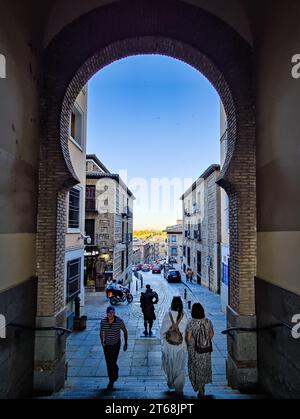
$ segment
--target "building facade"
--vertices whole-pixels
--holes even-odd
[[[166,238],[163,236],[154,236],[146,240],[150,243],[150,260],[153,261],[157,261],[161,259],[163,259],[167,257],[167,247]]]
[[[168,260],[173,259],[175,258],[178,264],[182,264],[183,262],[183,224],[182,220],[178,220],[176,225],[167,227],[166,229],[167,237],[167,256]]]
[[[0,23],[1,54],[5,56],[7,79],[0,79],[0,170],[1,174],[0,237],[0,311],[8,323],[22,322],[32,328],[23,339],[8,326],[6,340],[0,340],[0,377],[7,377],[1,388],[1,397],[31,396],[33,384],[36,391],[50,393],[63,386],[65,374],[65,345],[60,336],[52,331],[34,332],[34,327],[65,326],[65,236],[67,213],[66,194],[78,181],[70,162],[68,147],[68,127],[71,109],[80,89],[97,70],[131,54],[160,53],[184,61],[203,73],[219,92],[226,109],[228,120],[228,154],[218,183],[230,194],[230,297],[227,318],[228,327],[241,326],[254,328],[280,322],[289,324],[300,305],[299,259],[300,233],[299,101],[300,83],[292,70],[296,65],[291,58],[300,51],[299,1],[275,2],[277,7],[270,7],[271,2],[237,0],[230,2],[195,0],[189,3],[180,1],[116,2],[110,7],[101,0],[76,2],[76,7],[69,7],[69,2],[46,0],[39,2],[29,0],[25,2],[0,2]],[[265,391],[275,397],[291,398],[299,396],[299,376],[300,360],[297,340],[292,338],[289,330],[283,327],[252,333],[236,333],[228,342],[229,384],[238,388],[257,384]],[[274,97],[274,86],[280,86]]]
[[[108,278],[113,278],[126,284],[130,283],[132,279],[133,237],[133,203],[134,197],[130,190],[125,185],[118,175],[112,174],[108,170],[99,160],[95,155],[88,155],[86,164],[87,168],[86,179],[86,209],[85,232],[91,239],[90,245],[86,247],[88,257],[89,248],[95,251],[97,249],[99,253],[94,271],[89,281],[95,281],[95,286],[96,290],[103,290],[106,282]]]
[[[85,172],[86,150],[87,112],[87,85],[81,91],[77,98],[72,110],[70,120],[70,126],[68,147],[72,164],[80,183],[71,189],[67,197],[66,204],[68,208],[67,219],[67,229],[65,237],[65,296],[67,319],[67,328],[72,329],[75,310],[75,298],[80,297],[81,315],[84,311],[84,242],[85,220],[85,191],[86,179]]]
[[[221,256],[220,265],[221,277],[221,307],[223,312],[226,313],[227,308],[228,304],[229,290],[229,283],[230,279],[229,277],[230,255],[230,241],[229,208],[229,198],[227,194],[223,188],[220,192],[221,196]],[[227,151],[228,145],[228,141],[227,120],[225,110],[223,105],[221,101],[220,108],[220,124],[221,142],[220,140],[221,148],[221,170],[225,162]]]
[[[133,247],[135,255],[135,264],[146,264],[150,262],[151,258],[151,249],[150,244],[149,242],[144,240],[134,239],[133,243]]]
[[[220,165],[211,165],[200,177],[185,193],[182,197],[183,205],[183,270],[186,272],[188,268],[192,269],[196,278],[198,283],[208,288],[215,293],[220,293],[220,250],[221,228],[220,199],[220,189],[216,182],[220,172]]]

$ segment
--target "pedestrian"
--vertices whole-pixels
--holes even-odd
[[[111,287],[113,283],[113,280],[110,278],[109,278],[106,283],[106,296],[108,300],[109,296],[109,290]]]
[[[127,351],[128,339],[128,333],[125,325],[122,319],[115,315],[115,309],[112,307],[107,307],[107,317],[101,321],[100,330],[100,338],[102,346],[104,351],[108,374],[109,379],[109,383],[107,387],[108,390],[112,390],[115,382],[118,380],[119,368],[117,362],[121,346],[121,329],[124,334],[124,344],[123,348],[125,353]]]
[[[186,282],[188,282],[189,278],[189,274],[188,276],[190,269],[188,268],[186,272]]]
[[[110,287],[113,291],[114,291],[115,295],[119,296],[121,299],[123,296],[124,290],[122,286],[114,279]]]
[[[193,273],[192,269],[188,269],[187,274],[188,281],[191,283],[193,282],[194,273]]]
[[[144,318],[144,325],[145,329],[143,333],[144,333],[145,336],[152,336],[152,329],[154,320],[156,320],[155,311],[154,305],[158,303],[159,299],[158,294],[154,291],[152,290],[150,285],[146,285],[146,292],[142,293],[141,292],[140,303]],[[149,327],[149,334],[148,331],[148,325]]]
[[[188,323],[186,339],[188,344],[188,367],[189,377],[194,390],[198,393],[198,398],[200,399],[205,397],[205,385],[212,382],[212,365],[211,360],[212,344],[212,340],[214,333],[212,322],[206,318],[204,308],[200,303],[195,303],[192,308],[192,320]]]
[[[188,321],[186,315],[183,310],[183,304],[180,297],[174,297],[172,301],[171,307],[165,315],[162,322],[161,331],[162,357],[162,366],[167,378],[167,383],[170,391],[175,389],[177,396],[183,396],[183,390],[185,382],[187,358],[187,347],[185,339],[186,333],[186,329]]]

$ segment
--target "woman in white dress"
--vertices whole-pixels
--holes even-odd
[[[183,310],[183,304],[180,297],[174,297],[171,305],[171,309],[165,315],[162,324],[160,334],[161,334],[162,354],[162,366],[167,378],[167,383],[170,390],[175,390],[178,396],[182,396],[186,375],[187,353],[187,347],[185,338],[188,320]],[[178,324],[179,334],[181,336],[179,341],[174,344],[169,343],[171,340],[168,333],[173,323]]]

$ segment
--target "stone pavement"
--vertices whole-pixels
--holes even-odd
[[[161,365],[161,348],[159,336],[159,328],[164,314],[169,307],[173,296],[178,295],[184,296],[184,290],[187,289],[187,298],[185,302],[185,311],[190,315],[187,304],[188,301],[194,302],[199,301],[204,305],[207,315],[213,322],[215,328],[214,351],[212,355],[213,371],[213,383],[207,386],[207,394],[212,394],[216,398],[254,398],[254,396],[242,395],[227,386],[226,373],[226,337],[220,334],[226,327],[225,315],[220,311],[220,298],[196,284],[168,284],[162,275],[154,275],[146,273],[144,277],[144,287],[148,282],[159,294],[160,300],[156,310],[157,319],[154,329],[154,337],[146,338],[142,336],[143,328],[143,319],[140,308],[139,301],[140,290],[136,292],[135,281],[132,285],[134,300],[131,305],[116,306],[117,315],[124,319],[129,333],[128,351],[120,353],[119,360],[120,376],[114,391],[109,392],[105,389],[108,381],[104,356],[102,348],[99,342],[99,327],[100,319],[104,317],[106,308],[108,304],[104,293],[87,294],[85,312],[88,317],[87,331],[74,333],[69,337],[67,348],[68,376],[65,388],[51,398],[86,399],[100,398],[111,399],[167,399],[172,397],[167,392],[167,385]],[[195,398],[197,394],[193,391],[187,375],[184,393],[186,398]]]

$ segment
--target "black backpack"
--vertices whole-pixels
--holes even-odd
[[[199,329],[194,337],[195,345],[195,351],[200,354],[213,352],[212,341],[209,334],[210,330],[210,324],[208,319],[205,319],[205,321],[200,323]]]

